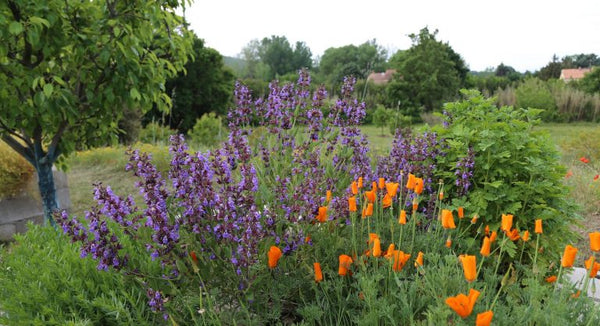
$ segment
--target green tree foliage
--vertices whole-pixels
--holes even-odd
[[[388,87],[388,95],[392,101],[401,100],[405,103],[416,107],[423,106],[427,112],[441,107],[442,103],[456,96],[460,88],[464,85],[466,77],[466,65],[460,56],[454,52],[448,44],[436,40],[437,30],[430,34],[428,28],[423,28],[418,35],[412,33],[410,36],[413,43],[412,47],[394,59],[398,65],[394,67],[398,70],[393,80]]]
[[[373,116],[373,122],[376,127],[380,128],[382,137],[384,134],[384,128],[388,125],[388,121],[390,117],[390,110],[386,109],[383,105],[378,105],[376,110],[374,111]]]
[[[554,121],[559,120],[555,99],[550,90],[548,84],[537,78],[528,78],[516,88],[516,106],[524,108],[534,108],[544,110],[541,116],[544,121]]]
[[[563,57],[563,64],[564,68],[586,68],[594,66],[600,66],[600,57],[593,53],[589,54],[585,54],[581,53],[582,54],[570,55]]]
[[[326,82],[333,89],[342,82],[345,76],[353,76],[359,79],[366,79],[368,75],[371,71],[384,71],[386,67],[386,61],[387,53],[383,48],[376,44],[376,40],[371,40],[358,46],[352,45],[348,45],[338,48],[330,48],[325,51],[319,63],[319,74],[325,76]]]
[[[0,82],[3,86],[0,92],[0,132],[2,139],[35,167],[39,178],[39,186],[46,217],[52,223],[51,213],[57,206],[52,171],[52,167],[59,158],[73,152],[77,146],[103,145],[116,138],[119,120],[125,108],[138,108],[145,111],[155,105],[163,111],[170,107],[170,99],[165,92],[165,79],[174,75],[182,69],[191,50],[192,40],[181,19],[174,11],[181,1],[97,1],[48,0],[42,1],[8,0],[0,3]]]
[[[215,112],[219,114],[225,114],[229,106],[234,86],[235,77],[229,68],[224,66],[223,57],[214,49],[205,47],[202,39],[194,38],[194,60],[189,62],[185,66],[185,71],[180,72],[176,77],[168,81],[166,85],[166,92],[171,96],[173,104],[171,111],[166,115],[155,107],[144,116],[145,122],[158,121],[184,134],[193,127],[196,119],[209,112]]]
[[[600,93],[600,68],[595,68],[590,72],[588,73],[580,80],[578,85],[580,89],[589,94]]]
[[[538,78],[542,80],[557,79],[560,77],[561,71],[563,68],[563,64],[559,61],[557,56],[553,55],[552,61],[550,62],[545,66],[540,69],[540,71],[535,74]]]

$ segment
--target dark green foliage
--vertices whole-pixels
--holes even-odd
[[[594,68],[591,72],[587,73],[584,77],[579,83],[579,88],[586,92],[590,94],[600,93],[600,68]]]
[[[551,62],[550,62],[545,66],[540,69],[540,71],[536,73],[536,77],[540,78],[541,80],[558,79],[560,76],[562,68],[563,70],[563,65],[562,63],[558,61],[558,56],[554,55]]]
[[[450,116],[445,118],[449,123],[449,127],[435,127],[441,138],[445,139],[448,146],[447,153],[439,162],[438,171],[442,171],[438,176],[445,180],[446,193],[454,197],[458,190],[455,185],[457,162],[466,155],[469,149],[474,150],[475,160],[474,169],[468,196],[455,203],[465,203],[465,210],[478,214],[485,224],[489,224],[492,230],[498,230],[502,214],[514,214],[515,227],[521,230],[533,230],[534,220],[540,218],[544,221],[544,236],[541,245],[556,248],[563,248],[565,242],[575,240],[571,227],[578,219],[574,205],[566,200],[568,189],[561,183],[566,170],[559,163],[559,155],[547,134],[531,130],[538,123],[540,110],[530,109],[515,109],[511,107],[496,107],[493,103],[493,99],[484,99],[477,91],[464,91],[465,100],[448,104],[444,107]],[[555,257],[543,257],[548,260]]]
[[[146,124],[151,121],[164,121],[172,129],[177,130],[181,133],[185,133],[193,127],[196,120],[204,114],[215,111],[223,115],[231,105],[231,96],[234,85],[234,76],[231,70],[224,66],[223,58],[216,50],[204,47],[204,41],[196,37],[194,41],[194,60],[189,62],[185,66],[186,72],[181,72],[174,78],[169,80],[166,85],[166,92],[171,96],[173,105],[169,114],[165,115],[155,107],[143,117]]]
[[[8,251],[0,250],[0,312],[0,324],[9,325],[153,325],[160,324],[162,316],[152,313],[147,303],[146,292],[142,285],[134,279],[114,271],[106,272],[96,270],[97,262],[90,258],[82,259],[79,252],[79,244],[73,244],[58,231],[52,228],[29,224],[27,234],[15,235],[16,241],[11,244]]]

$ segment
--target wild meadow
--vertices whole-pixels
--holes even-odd
[[[576,203],[584,197],[591,202],[598,196],[598,154],[580,142],[560,143],[573,150],[568,167],[545,126],[539,126],[539,110],[495,106],[494,102],[473,91],[464,91],[461,101],[445,104],[441,125],[399,129],[389,141],[367,136],[361,124],[366,106],[355,98],[353,78],[346,78],[339,94],[328,94],[323,87],[314,87],[307,72],[301,70],[297,83],[283,84],[273,82],[266,98],[254,98],[245,86],[237,83],[234,95],[236,106],[227,114],[229,137],[209,149],[191,150],[184,136],[172,135],[168,148],[150,145],[106,149],[83,152],[72,158],[72,165],[89,163],[85,180],[97,180],[86,196],[74,195],[75,211],[55,214],[59,229],[32,225],[1,257],[0,323],[11,325],[158,325],[511,325],[597,325],[600,321],[600,305],[583,294],[600,269],[600,228],[588,225],[585,216],[597,216],[598,209],[590,203],[583,212]],[[575,266],[585,265],[590,274],[581,291],[564,277]],[[76,175],[71,174],[69,182],[83,189]],[[94,203],[82,210],[78,209],[92,197]]]

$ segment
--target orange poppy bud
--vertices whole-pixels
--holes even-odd
[[[424,256],[423,252],[419,251],[421,252],[419,252],[414,264],[415,264],[415,267],[423,266],[424,262],[423,261],[423,256]]]
[[[372,216],[373,212],[373,203],[369,203],[366,205],[368,206],[363,209],[362,216],[364,218],[368,216]]]
[[[593,181],[596,181],[600,179],[600,174],[596,174],[593,179]]]
[[[570,297],[575,299],[579,297],[581,293],[581,290],[578,290],[577,292],[571,295],[572,296]]]
[[[413,214],[417,211],[418,207],[418,202],[416,198],[416,196],[413,200],[412,204],[412,208]]]
[[[268,266],[271,270],[277,266],[279,260],[282,256],[282,252],[279,248],[275,246],[271,246],[268,252]]]
[[[484,237],[482,246],[480,252],[481,255],[485,257],[487,257],[490,255],[491,243],[491,242],[488,236]]]
[[[590,241],[590,246],[591,250],[596,252],[599,251],[600,251],[600,232],[591,232],[593,233],[589,233]]]
[[[399,219],[399,224],[404,225],[407,223],[406,215],[406,211],[405,210],[401,210],[400,212]]]
[[[384,189],[385,187],[385,179],[383,178],[379,178],[378,181],[378,188],[380,189]]]
[[[486,225],[484,229],[485,234],[487,237],[490,233],[490,230],[489,225]]]
[[[565,175],[565,179],[567,179],[573,176],[573,173],[570,169]]]
[[[319,222],[323,223],[327,221],[327,207],[325,206],[321,206],[318,210],[318,214],[316,218]]]
[[[454,297],[450,297],[445,300],[446,304],[457,313],[460,317],[465,318],[469,316],[472,312],[475,303],[480,293],[478,290],[470,289],[468,297],[462,293]]]
[[[392,269],[396,272],[397,272],[401,271],[406,263],[410,258],[411,254],[405,254],[403,251],[399,250],[394,250],[393,255],[394,262],[393,263]]]
[[[552,283],[556,281],[557,280],[557,276],[555,275],[551,275],[553,276],[549,276],[545,278],[545,281],[549,283]]]
[[[568,268],[569,267],[573,267],[573,266],[576,256],[578,249],[570,245],[566,245],[562,258],[561,263],[562,267]]]
[[[585,158],[587,157],[582,157],[581,156],[580,161],[586,164],[590,162],[589,159]]]
[[[382,204],[383,208],[387,208],[391,206],[392,204],[392,197],[390,197],[390,195],[386,193],[382,201]]]
[[[422,178],[416,178],[415,183],[415,187],[414,192],[419,195],[423,192],[424,186],[424,182]]]
[[[321,268],[320,263],[316,262],[314,264],[313,262],[315,277],[315,282],[321,282],[323,279],[322,271]]]
[[[529,241],[530,237],[530,234],[528,230],[525,230],[521,238],[525,242]]]
[[[376,198],[376,192],[374,191],[366,191],[365,193],[365,197],[370,203],[374,203]]]
[[[196,253],[193,251],[191,251],[190,254],[190,256],[194,264],[198,264],[198,259]]]
[[[446,241],[445,244],[446,247],[449,248],[450,248],[452,244],[452,240],[451,240],[450,236],[449,236]]]
[[[399,187],[399,184],[397,183],[386,183],[386,189],[389,196],[393,198],[394,197],[397,195],[397,191]]]
[[[363,177],[359,177],[357,187],[358,185],[358,187],[360,190],[363,186]]]
[[[374,257],[380,257],[382,253],[381,248],[381,246],[379,238],[375,238],[373,242],[373,247],[372,252]]]
[[[462,264],[465,278],[468,282],[471,282],[475,280],[477,276],[476,273],[476,257],[473,255],[460,255],[459,258]]]
[[[508,232],[505,232],[507,236],[508,236],[511,241],[515,241],[519,239],[520,237],[519,230],[515,228]]]
[[[326,193],[326,201],[328,204],[331,200],[332,194],[330,190],[327,190]]]
[[[375,233],[369,233],[369,237],[368,244],[372,243],[375,239],[379,239],[379,236]]]
[[[416,181],[416,176],[411,173],[409,173],[407,182],[406,187],[406,188],[410,190],[414,190]]]
[[[492,243],[496,240],[497,236],[497,232],[496,231],[492,231],[491,235],[490,236],[490,242]]]
[[[443,200],[444,196],[444,192],[442,190],[439,194],[439,200]]]
[[[513,222],[513,215],[509,214],[502,214],[501,230],[507,232],[508,232],[511,230]]]
[[[491,323],[493,316],[493,312],[490,310],[478,314],[476,320],[476,326],[489,326]]]
[[[471,224],[474,224],[478,221],[479,217],[477,214],[475,214],[472,219],[471,222]]]
[[[372,191],[373,193],[377,193],[377,191],[378,187],[377,182],[373,181],[372,184]]]
[[[536,219],[535,222],[535,228],[534,232],[537,234],[542,234],[543,232],[542,224],[542,220],[540,219]]]
[[[463,207],[458,207],[458,217],[462,219],[464,216],[464,211]]]
[[[358,193],[358,189],[359,189],[358,185],[356,181],[353,181],[351,185],[351,190],[353,195],[359,194]]]
[[[441,213],[442,215],[442,224],[443,228],[448,229],[452,229],[456,228],[456,226],[454,220],[453,215],[451,211],[446,209],[443,209]]]
[[[311,240],[310,234],[309,236],[308,234],[305,238],[305,243],[309,243]]]
[[[586,269],[590,272],[589,275],[590,278],[595,278],[598,273],[598,272],[600,269],[600,263],[599,263],[595,261],[595,258],[592,254],[589,259],[584,262]]]
[[[338,274],[341,276],[345,276],[347,275],[351,265],[353,262],[352,258],[347,255],[343,254],[339,256],[339,263]]]
[[[348,198],[349,211],[352,212],[356,212],[357,210],[356,197],[354,196]]]

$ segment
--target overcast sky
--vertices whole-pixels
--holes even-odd
[[[554,54],[561,58],[566,55],[585,53],[594,53],[600,56],[600,0],[415,0],[411,1],[395,0],[346,1],[330,0],[310,0],[296,1],[274,0],[196,0],[186,11],[186,17],[197,36],[205,40],[206,45],[227,56],[237,56],[251,40],[273,36],[285,36],[292,45],[301,40],[312,50],[313,59],[331,47],[340,47],[351,44],[359,45],[373,38],[391,54],[399,50],[408,49],[411,45],[409,34],[418,32],[424,27],[439,31],[437,39],[449,43],[454,50],[461,55],[471,70],[479,71],[504,63],[522,72],[538,70],[549,62]]]

